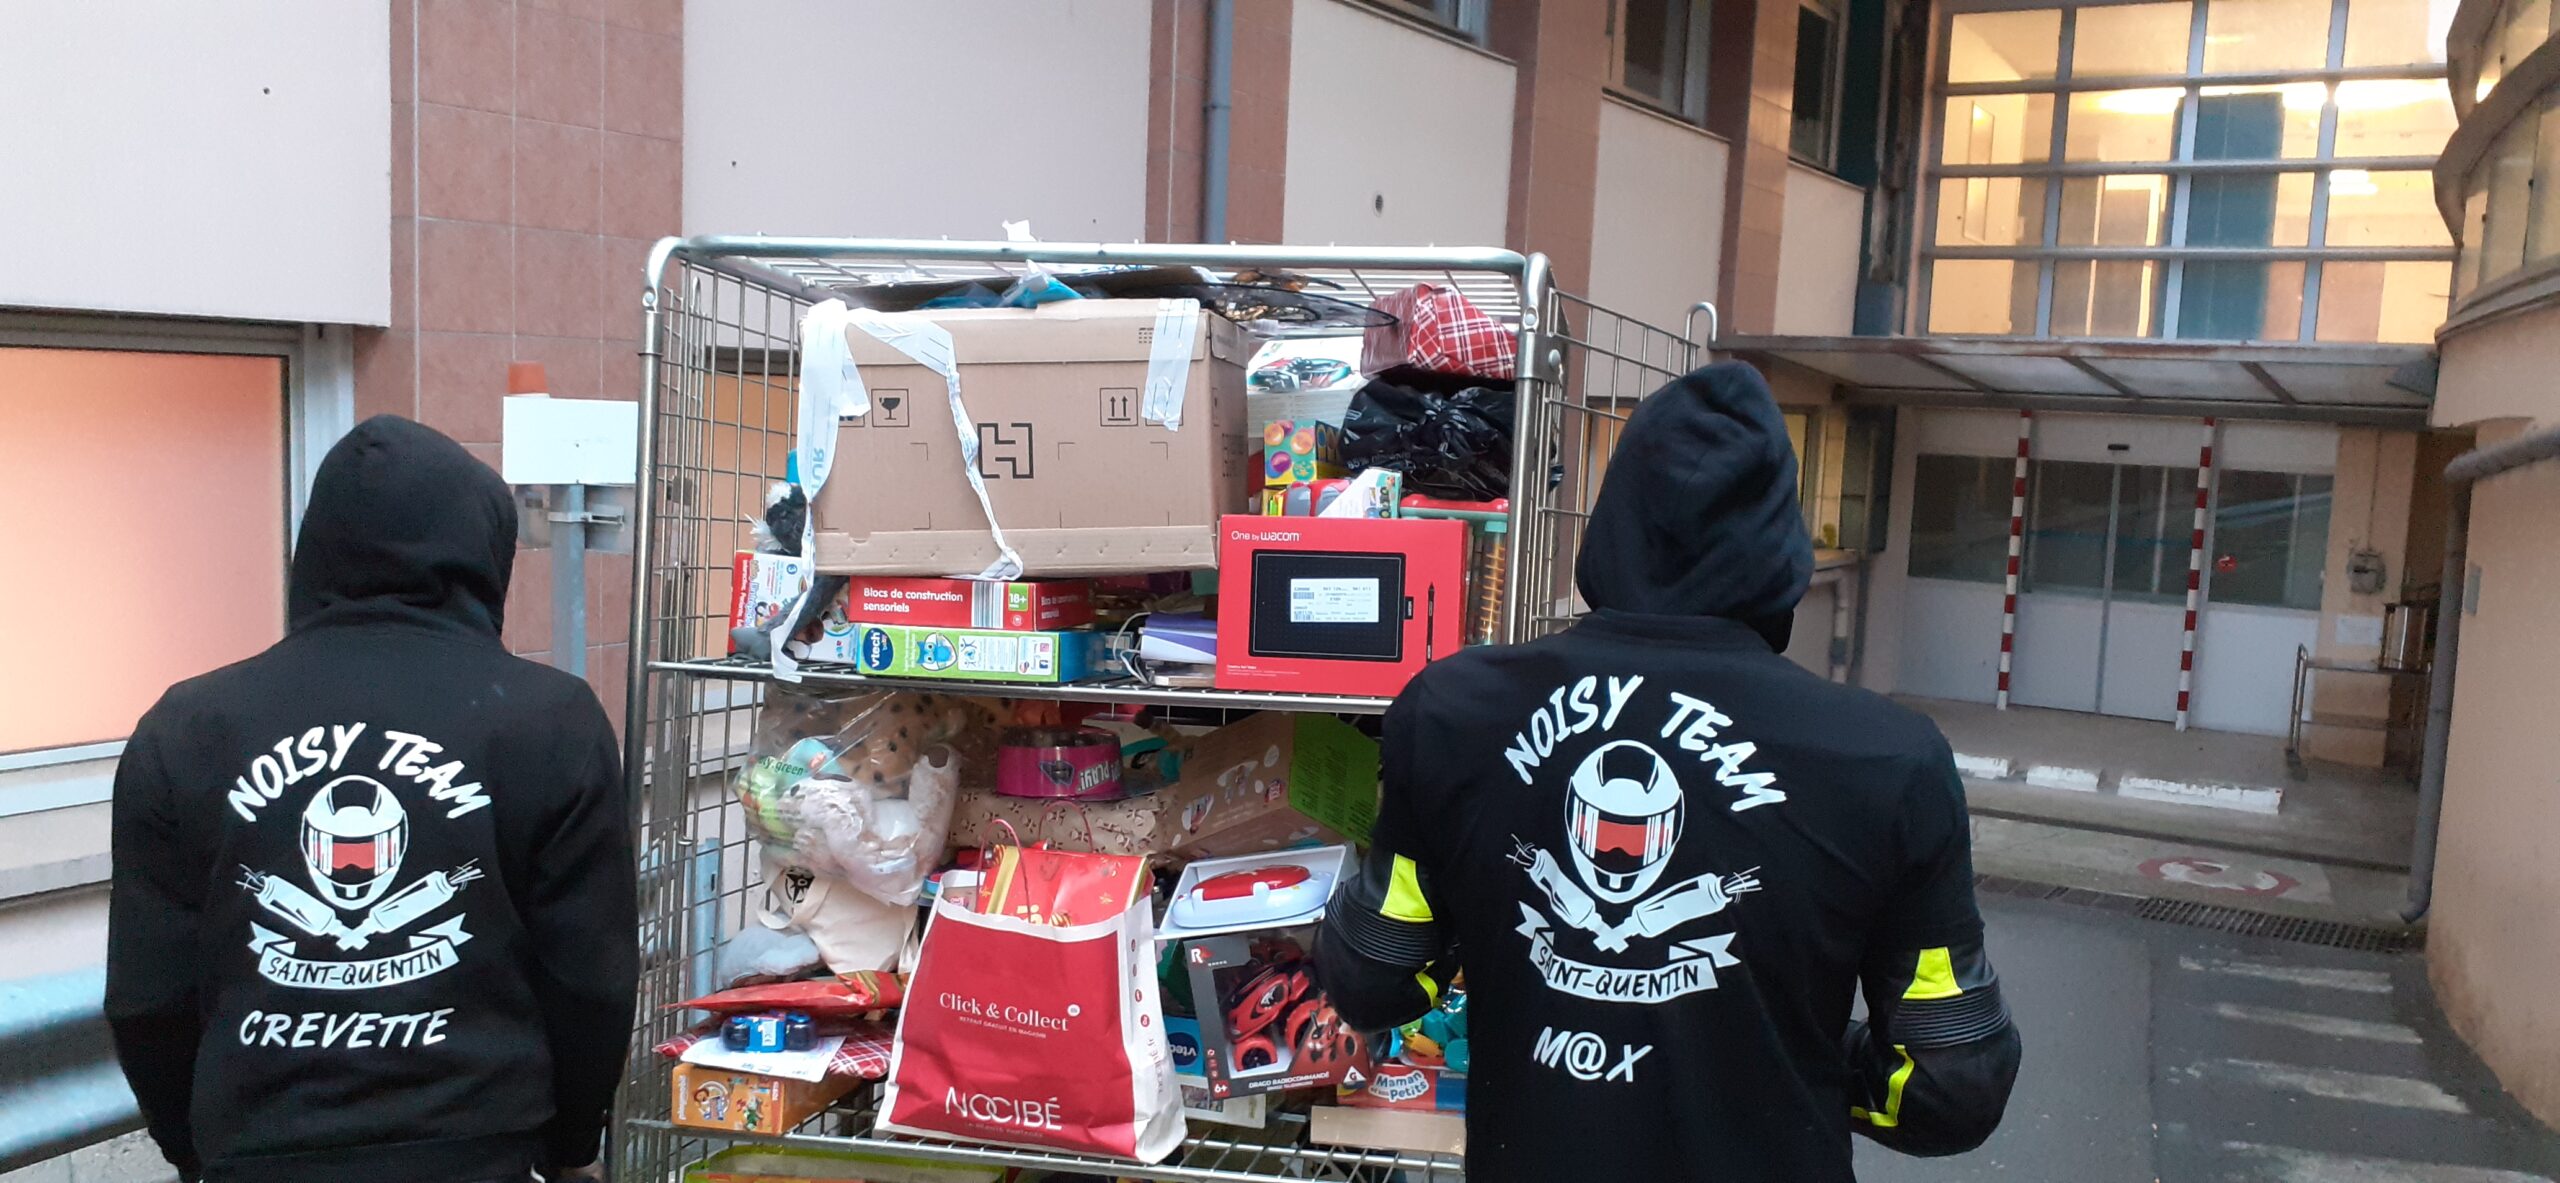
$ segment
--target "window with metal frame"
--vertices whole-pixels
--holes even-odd
[[[1999,583],[2006,577],[2015,463],[2008,457],[1924,454],[1918,456],[1913,487],[1911,538],[1906,570],[1911,577],[1989,583]]]
[[[1705,119],[1711,5],[1705,0],[1611,0],[1606,29],[1610,44],[1610,89],[1616,93],[1694,123]]]
[[[2441,38],[2452,0],[2140,0],[2032,7],[1993,0],[1964,0],[1945,13],[1932,109],[1940,120],[1929,165],[1920,328],[1938,334],[2255,341],[2426,342],[2444,318],[2453,276],[2453,244],[2432,204],[2428,172],[2454,126]]]
[[[348,330],[169,322],[147,334],[100,318],[0,314],[0,494],[15,510],[1,518],[0,611],[0,817],[103,801],[132,724],[171,683],[254,653],[283,633],[287,543],[320,456],[352,423],[352,359]],[[100,522],[113,523],[117,549],[147,554],[150,567],[193,574],[172,586],[96,567]]]
[[[1487,0],[1368,0],[1375,6],[1433,24],[1473,42],[1482,43],[1486,36]]]
[[[2331,476],[2227,469],[2220,473],[2214,515],[2211,597],[2215,603],[2317,610],[2321,604],[2334,480]]]
[[[1797,15],[1790,151],[1795,158],[1828,171],[1836,166],[1840,119],[1841,63],[1844,55],[1847,25],[1845,9],[1839,0],[1800,0]]]

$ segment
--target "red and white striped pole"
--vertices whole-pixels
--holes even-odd
[[[2193,679],[2194,655],[2201,595],[2201,574],[2205,558],[2205,546],[2216,422],[2212,417],[2203,420],[2203,440],[2200,448],[2191,537],[2190,565],[2187,579],[2184,620],[2175,722],[2176,730],[2185,731],[2189,724]]]
[[[2009,708],[2020,577],[2032,417],[2032,411],[2022,410],[2019,417],[2018,436],[2013,478],[2013,490],[1995,708],[2004,711]]]

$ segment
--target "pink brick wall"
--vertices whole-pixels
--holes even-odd
[[[544,362],[555,397],[634,398],[641,378],[636,353],[642,266],[652,241],[681,228],[682,0],[389,0],[392,25],[392,324],[358,339],[357,412],[406,414],[452,435],[495,465],[508,361]],[[589,676],[617,720],[621,716],[629,609],[629,558],[597,555],[589,559]],[[518,652],[546,656],[551,644],[548,552],[520,551],[508,616],[507,643]]]

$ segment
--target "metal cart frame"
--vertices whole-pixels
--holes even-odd
[[[1409,1154],[1269,1146],[1214,1126],[1158,1167],[981,1146],[878,1137],[860,1106],[785,1136],[732,1135],[669,1125],[668,1065],[650,1049],[678,1032],[682,1014],[666,1008],[706,987],[725,936],[752,922],[763,874],[726,783],[743,764],[770,671],[725,656],[730,560],[752,546],[751,525],[793,442],[800,313],[829,297],[859,303],[862,286],[894,278],[1009,280],[1036,266],[1195,266],[1220,271],[1288,269],[1340,284],[1343,296],[1362,303],[1426,280],[1455,286],[1486,312],[1516,326],[1520,374],[1506,580],[1496,637],[1506,642],[1541,635],[1578,616],[1569,574],[1605,458],[1634,403],[1703,356],[1691,333],[1650,326],[1552,288],[1545,256],[1495,249],[1409,249],[702,237],[662,239],[649,256],[645,285],[625,756],[641,861],[642,1008],[612,1130],[615,1178],[664,1181],[724,1142],[876,1147],[903,1155],[995,1166],[1044,1166],[1116,1177],[1209,1182],[1274,1178],[1459,1179],[1459,1162]],[[1004,695],[1227,709],[1382,713],[1386,699],[1169,688],[1108,684],[1003,687]],[[867,678],[845,667],[804,665],[810,686],[953,689],[952,683]]]

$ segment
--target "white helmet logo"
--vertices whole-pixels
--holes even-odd
[[[1627,903],[1649,889],[1663,873],[1684,826],[1686,800],[1674,771],[1660,755],[1640,742],[1623,740],[1603,745],[1584,759],[1571,775],[1568,799],[1568,850],[1579,874],[1595,896],[1612,903]]]
[[[308,873],[321,898],[339,910],[353,912],[369,907],[389,890],[406,853],[409,831],[405,810],[385,785],[363,775],[346,775],[329,782],[313,798],[303,813],[301,828],[302,852]]]

